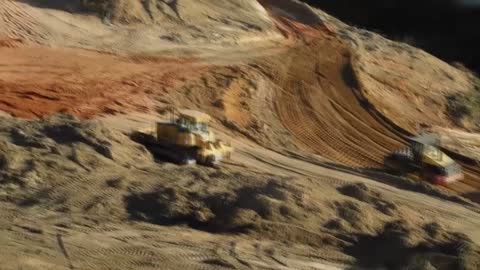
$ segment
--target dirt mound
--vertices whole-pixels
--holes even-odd
[[[208,19],[215,21],[217,17],[221,16],[223,21],[228,25],[233,26],[239,26],[248,29],[262,30],[266,26],[268,26],[268,20],[264,17],[263,25],[257,23],[259,18],[251,15],[261,15],[256,13],[262,10],[261,6],[255,1],[251,1],[245,0],[233,2],[216,0],[212,1],[172,0],[149,0],[145,1],[125,0],[105,0],[101,1],[91,0],[86,0],[81,3],[88,9],[113,22],[130,23],[140,22],[143,23],[163,23],[173,21],[179,23],[206,23]],[[226,11],[235,7],[235,13],[226,13]],[[229,14],[227,17],[223,14]]]
[[[357,183],[359,184],[347,185],[339,188],[339,192],[347,196],[353,197],[360,201],[371,204],[378,210],[385,214],[392,215],[396,208],[395,204],[384,199],[382,195],[378,192],[372,191],[363,183]]]
[[[121,168],[129,167],[138,162],[147,162],[152,159],[145,150],[129,140],[126,136],[113,132],[102,126],[92,123],[81,122],[73,117],[65,115],[61,115],[47,120],[27,121],[1,118],[0,136],[1,140],[0,158],[1,168],[0,186],[2,187],[2,200],[7,200],[22,205],[34,205],[38,203],[44,203],[55,208],[60,207],[70,208],[72,201],[81,200],[86,204],[90,196],[95,197],[95,194],[90,194],[86,191],[77,192],[83,189],[84,177],[104,167],[105,169],[102,173],[106,176]],[[63,205],[55,205],[58,200],[65,200]],[[59,196],[58,192],[66,192]]]
[[[255,1],[244,0],[232,2],[228,1],[220,1],[216,0],[210,1],[176,0],[148,0],[144,1],[128,0],[76,0],[72,1],[58,0],[41,1],[35,0],[26,0],[25,2],[32,6],[36,7],[60,10],[75,13],[91,12],[96,14],[103,19],[111,22],[126,23],[179,23],[188,24],[192,23],[203,24],[217,20],[218,15],[223,17],[224,22],[231,26],[242,26],[246,29],[248,28],[260,30],[269,25],[269,19],[265,16],[265,12],[261,5]],[[235,13],[228,12],[231,8],[235,8]]]
[[[453,124],[447,113],[448,97],[458,94],[463,94],[474,89],[472,74],[447,63],[422,50],[403,42],[395,42],[375,33],[348,25],[320,10],[314,9],[320,18],[327,23],[333,25],[337,30],[335,35],[351,48],[352,69],[358,82],[362,94],[383,114],[403,128],[412,131],[417,131],[419,123],[442,126],[448,126]],[[444,112],[438,115],[439,111]]]
[[[216,169],[200,167],[180,167],[170,164],[157,163],[144,147],[130,140],[126,135],[112,131],[97,122],[83,122],[69,115],[59,115],[55,117],[30,121],[11,118],[0,118],[0,184],[1,192],[0,201],[7,201],[22,207],[39,207],[62,212],[82,212],[108,220],[129,219],[141,220],[163,225],[186,224],[199,229],[219,232],[262,231],[257,221],[280,223],[298,223],[319,209],[300,180],[301,187],[293,179],[225,169]],[[274,234],[271,238],[278,238],[279,234]]]
[[[199,167],[180,167],[166,163],[157,163],[144,147],[131,141],[126,135],[111,131],[104,126],[93,122],[82,122],[68,115],[60,115],[49,119],[29,121],[10,118],[1,118],[0,139],[0,185],[1,191],[0,202],[8,202],[21,207],[46,209],[63,213],[85,213],[100,221],[129,220],[139,220],[161,225],[171,225],[186,224],[194,228],[212,232],[249,233],[261,236],[264,231],[268,238],[276,240],[288,236],[291,242],[300,241],[317,246],[331,236],[319,234],[309,230],[336,213],[332,210],[326,212],[326,216],[315,217],[320,210],[320,205],[306,187],[305,179],[295,179],[222,168],[218,169]],[[310,224],[304,228],[303,222]],[[271,228],[284,228],[277,231]]]
[[[325,187],[322,194],[305,189],[305,182],[301,179],[287,179],[266,177],[237,172],[215,171],[208,169],[191,168],[177,176],[177,182],[146,189],[137,187],[125,196],[125,204],[130,218],[162,225],[187,225],[193,228],[215,233],[242,234],[291,243],[299,243],[315,247],[327,248],[332,252],[340,249],[355,259],[358,266],[365,267],[387,267],[387,269],[404,269],[401,267],[421,267],[429,264],[438,269],[475,269],[479,250],[469,239],[460,234],[451,233],[437,223],[424,223],[423,218],[419,217],[420,223],[414,222],[418,218],[411,219],[408,223],[392,220],[405,219],[401,211],[392,210],[386,214],[383,208],[377,209],[381,205],[387,204],[378,191],[368,189],[359,184],[349,185],[339,188],[340,195]],[[359,200],[359,202],[346,199],[352,197]],[[186,180],[190,185],[181,184]],[[376,199],[381,200],[377,205]],[[324,228],[318,227],[322,223]]]
[[[177,1],[157,0],[140,1],[136,0],[106,0],[102,1],[86,0],[69,1],[65,0],[26,0],[20,1],[6,0],[0,7],[0,35],[12,38],[20,38],[31,43],[59,47],[70,47],[85,48],[116,53],[157,54],[170,49],[191,44],[195,46],[183,48],[197,52],[201,44],[210,50],[214,44],[230,45],[246,42],[266,43],[270,40],[278,40],[282,37],[276,30],[274,24],[264,8],[256,0],[216,0],[212,1],[182,0]]]
[[[163,225],[182,224],[187,224],[192,227],[215,232],[246,232],[253,229],[261,219],[269,221],[285,222],[299,217],[299,207],[303,207],[301,201],[302,192],[285,182],[288,180],[269,180],[265,183],[262,179],[255,180],[253,176],[249,176],[248,184],[240,188],[221,192],[215,192],[210,194],[170,187],[162,187],[151,193],[132,194],[126,198],[129,212],[133,218],[152,222]],[[253,182],[261,182],[252,186]]]

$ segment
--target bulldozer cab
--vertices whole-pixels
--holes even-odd
[[[430,145],[425,145],[424,148],[424,154],[422,155],[427,156],[434,160],[442,160],[443,158],[443,152],[438,148],[434,146]]]
[[[433,173],[444,176],[459,173],[461,170],[460,166],[444,153],[438,146],[440,142],[438,137],[432,134],[423,134],[419,136],[412,139],[411,144],[414,159],[426,169],[430,169]]]
[[[413,138],[411,138],[411,148],[413,153],[413,157],[416,162],[421,163],[424,161],[424,157],[427,156],[435,160],[441,160],[443,153],[440,149],[435,146],[439,144],[439,138],[431,134],[423,134]]]
[[[190,132],[203,133],[208,133],[208,124],[210,120],[210,116],[206,114],[199,112],[191,110],[183,110],[178,113],[178,118],[174,120],[177,125],[181,128],[185,130]]]

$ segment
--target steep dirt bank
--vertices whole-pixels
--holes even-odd
[[[344,21],[357,26],[384,34],[393,40],[404,41],[421,48],[448,62],[460,62],[476,71],[480,71],[480,56],[478,52],[480,32],[476,26],[480,23],[480,10],[478,5],[467,5],[466,1],[430,1],[426,0],[420,1],[381,1],[373,0],[359,1],[345,0],[337,1],[315,0],[306,0],[302,1],[319,8]]]
[[[457,69],[438,59],[420,50],[405,44],[395,43],[385,39],[378,35],[363,31],[359,31],[351,35],[356,41],[358,45],[352,57],[352,69],[359,82],[359,86],[364,96],[388,118],[393,120],[399,126],[411,132],[419,132],[421,125],[428,126],[454,127],[456,124],[448,113],[448,98],[453,95],[469,92],[473,89],[473,77],[469,74]]]
[[[346,93],[351,92],[355,93],[350,96],[359,104],[350,111],[357,111],[351,115],[363,115],[357,113],[362,111],[371,116],[373,120],[391,131],[390,135],[399,138],[405,135],[405,130],[411,134],[416,134],[423,126],[450,127],[457,127],[455,122],[448,113],[449,96],[472,92],[474,79],[471,74],[461,71],[434,57],[422,51],[407,45],[390,41],[376,34],[348,26],[322,12],[317,11],[318,16],[328,25],[332,25],[336,36],[341,39],[348,49],[351,58],[343,72],[343,78],[350,88]],[[480,178],[476,169],[470,165],[460,161],[464,167],[467,177],[463,183],[459,183],[448,188],[466,195],[470,198],[479,199],[472,194],[477,194],[479,186],[478,182]],[[374,155],[379,141],[376,137],[370,137],[374,144],[365,141],[360,144],[354,143],[343,150],[340,146],[334,147],[334,151],[344,152],[350,157],[350,151],[356,147],[367,147],[369,155]],[[326,138],[327,136],[313,136],[307,134],[308,149],[317,149],[319,142],[315,138]],[[316,153],[329,153],[328,157],[338,160],[339,156],[331,155],[332,151],[322,149]],[[325,121],[329,116],[323,116],[306,125],[312,127],[312,123]],[[315,100],[309,96],[298,101],[311,103]],[[326,55],[335,55],[332,49],[322,48]],[[333,128],[324,129],[329,134],[338,130],[338,124]],[[377,156],[380,158],[394,149],[391,149]],[[293,134],[306,134],[298,129]],[[335,138],[345,137],[344,131]],[[296,127],[303,124],[294,120]],[[352,71],[353,77],[348,78],[348,73]],[[311,111],[311,107],[302,105],[298,108],[306,107]],[[340,85],[334,83],[338,89],[343,89]],[[320,135],[322,130],[318,129],[315,133]],[[326,78],[335,78],[330,73]],[[337,111],[327,115],[338,115]],[[359,129],[363,133],[369,133],[364,129]],[[364,115],[361,120],[370,119]],[[288,72],[297,69],[291,67]],[[347,119],[346,123],[355,122]],[[317,110],[317,106],[313,106],[313,110]],[[297,115],[291,119],[299,119]],[[362,136],[354,136],[356,140]],[[336,93],[325,96],[339,95]],[[352,108],[352,102],[347,108]],[[286,100],[286,104],[293,105]],[[343,143],[349,140],[342,139]],[[366,154],[366,150],[360,151]],[[295,111],[291,109],[285,111]],[[400,127],[401,131],[396,131]]]

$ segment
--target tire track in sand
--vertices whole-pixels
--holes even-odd
[[[348,50],[339,42],[323,40],[316,40],[307,45],[298,47],[290,51],[286,57],[291,59],[287,71],[273,79],[282,90],[278,94],[275,102],[277,113],[286,129],[290,131],[295,139],[311,151],[343,164],[353,167],[372,168],[380,168],[384,156],[391,151],[402,146],[403,139],[378,122],[365,110],[357,99],[353,91],[355,87],[354,77],[349,68],[349,57]],[[319,51],[329,55],[319,55]]]

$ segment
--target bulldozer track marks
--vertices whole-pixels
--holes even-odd
[[[82,261],[90,261],[92,266],[97,266],[102,265],[106,267],[113,265],[116,267],[124,269],[135,267],[150,268],[161,268],[172,264],[173,257],[168,255],[160,254],[153,249],[141,246],[121,246],[123,247],[118,247],[103,249],[96,249],[84,251],[77,251],[78,256],[84,258],[88,257],[90,259]]]
[[[283,125],[294,139],[295,143],[307,150],[353,168],[383,168],[383,158],[389,153],[405,145],[405,140],[411,134],[386,118],[370,104],[361,92],[361,82],[356,82],[355,65],[353,58],[347,54],[343,54],[341,49],[333,50],[329,47],[325,50],[319,49],[317,51],[337,51],[337,55],[330,55],[323,59],[317,56],[305,58],[307,53],[298,52],[302,48],[296,48],[285,59],[285,63],[289,63],[289,69],[273,72],[271,78],[278,88],[274,104],[277,115]],[[458,194],[465,194],[480,191],[480,169],[475,166],[471,166],[458,160],[464,168],[465,176],[464,180],[442,188]],[[318,46],[333,46],[326,44],[322,44]]]
[[[7,0],[2,3],[0,7],[0,17],[5,25],[10,26],[5,28],[8,29],[7,36],[12,37],[18,37],[25,40],[29,40],[31,36],[42,37],[44,38],[47,33],[39,33],[35,30],[40,28],[39,22],[28,13],[25,9],[26,8],[19,5],[26,5],[17,1]],[[25,35],[27,32],[29,36]]]
[[[354,167],[377,167],[381,164],[383,157],[399,139],[391,138],[383,134],[392,135],[378,123],[363,109],[350,88],[342,78],[333,81],[328,81],[316,75],[314,70],[320,68],[337,69],[341,70],[345,64],[343,60],[327,61],[318,58],[314,66],[310,67],[299,67],[298,69],[306,68],[301,75],[293,73],[297,68],[293,62],[290,71],[278,80],[279,87],[284,91],[279,91],[275,104],[278,115],[285,127],[300,144],[316,153],[346,165]],[[379,135],[387,139],[378,141]],[[335,59],[343,59],[339,54]],[[370,148],[367,152],[366,147]],[[299,58],[298,62],[302,62]]]
[[[321,176],[320,177],[316,174],[311,174],[307,172],[303,171],[300,170],[288,165],[289,164],[284,164],[267,159],[262,158],[260,155],[257,155],[246,152],[242,154],[248,155],[252,158],[257,160],[265,164],[284,170],[303,176],[311,177],[317,180],[327,183],[332,186],[337,187],[351,183],[337,178]],[[241,149],[236,151],[241,152]]]
[[[75,268],[71,260],[69,253],[68,253],[64,242],[61,234],[57,233],[56,237],[58,245],[67,262],[68,267],[70,270],[74,270]]]

